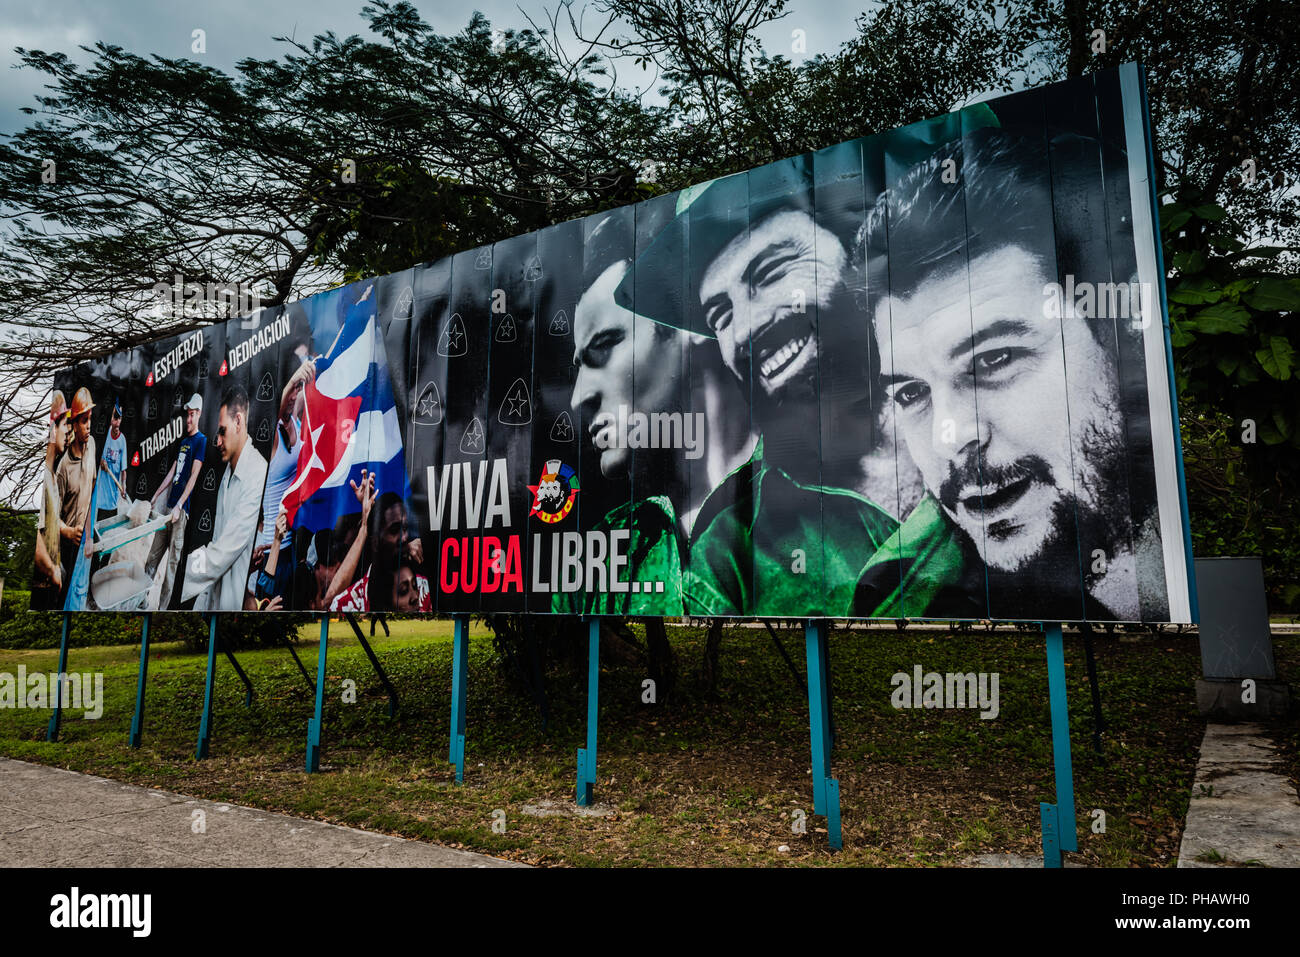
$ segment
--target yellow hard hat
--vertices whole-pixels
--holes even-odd
[[[71,415],[74,420],[84,413],[94,408],[93,398],[88,388],[83,386],[75,393],[71,409]]]

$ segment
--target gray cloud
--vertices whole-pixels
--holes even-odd
[[[41,93],[44,77],[29,69],[12,69],[19,62],[13,47],[63,52],[83,64],[90,58],[77,47],[102,41],[138,54],[191,58],[231,73],[239,59],[250,56],[269,58],[282,56],[286,45],[273,41],[273,36],[296,36],[300,41],[329,30],[343,36],[363,32],[366,26],[359,13],[367,0],[120,0],[112,4],[97,0],[0,0],[0,22],[5,24],[0,60],[9,70],[0,89],[0,132],[13,133],[32,121],[19,108],[34,105],[33,97]],[[875,5],[861,0],[794,0],[789,16],[765,30],[761,38],[767,50],[798,60],[804,55],[792,53],[792,30],[804,30],[808,56],[833,50],[853,32],[853,21],[864,6]],[[450,34],[463,28],[473,8],[481,10],[493,23],[508,29],[527,26],[523,9],[543,24],[543,10],[556,7],[556,0],[479,0],[471,6],[418,1],[414,4],[437,31]],[[206,31],[206,54],[191,53],[192,30]],[[652,78],[639,70],[626,69],[623,74],[624,85],[643,84]],[[589,8],[588,24],[599,16]]]

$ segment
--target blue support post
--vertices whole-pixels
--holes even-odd
[[[142,624],[140,660],[137,684],[136,702],[130,731],[129,746],[137,749],[141,744],[145,698],[145,691],[148,667],[149,632],[151,620],[151,613],[146,612],[143,617]]]
[[[814,813],[827,817],[828,845],[836,850],[842,848],[838,780],[830,777],[831,741],[827,637],[823,623],[810,620],[805,626],[814,808]]]
[[[451,719],[449,750],[449,762],[455,766],[455,781],[462,784],[464,774],[466,702],[466,687],[468,660],[468,646],[469,616],[461,614],[454,616]]]
[[[390,718],[395,717],[399,706],[399,700],[396,690],[365,637],[360,627],[355,614],[350,613],[345,616],[381,682],[384,686],[389,696],[388,714]]]
[[[1077,851],[1077,833],[1070,744],[1068,711],[1062,629],[1058,622],[1044,626],[1047,660],[1055,778],[1056,805],[1040,803],[1040,814],[1043,824],[1044,867],[1063,867],[1063,852]]]
[[[825,783],[828,760],[828,750],[826,743],[823,672],[821,665],[820,631],[816,622],[806,622],[805,628],[807,679],[809,704],[814,814],[825,814]]]
[[[289,639],[286,643],[291,655],[310,690],[314,696],[315,686],[310,675],[305,668],[294,646],[292,639]]]
[[[826,782],[826,795],[827,809],[826,813],[828,829],[828,843],[831,848],[837,850],[842,850],[842,839],[839,792],[839,783],[837,778],[828,778]]]
[[[586,747],[578,750],[576,800],[578,806],[589,806],[593,799],[593,790],[596,779],[599,688],[599,618],[593,617],[587,619],[589,652],[588,673],[587,734]]]
[[[205,685],[204,702],[195,759],[202,760],[208,758],[214,703],[214,685],[218,638],[217,631],[217,615],[210,614],[208,660]]]
[[[239,678],[244,685],[246,690],[245,703],[245,708],[251,708],[255,696],[253,687],[251,682],[233,654],[229,649],[225,649],[224,653]]]
[[[326,678],[327,646],[330,618],[328,614],[322,615],[318,654],[314,717],[308,721],[308,738],[305,765],[307,773],[319,771],[322,727],[323,723],[323,702]]]
[[[1063,868],[1063,858],[1059,842],[1059,835],[1056,806],[1045,802],[1040,802],[1040,816],[1042,831],[1042,844],[1045,868]]]
[[[68,648],[70,633],[70,614],[65,612],[63,616],[62,629],[58,669],[58,680],[55,690],[54,710],[47,726],[47,742],[57,742],[60,728],[62,703],[65,691]]]

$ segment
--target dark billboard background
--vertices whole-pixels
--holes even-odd
[[[74,610],[276,610],[1188,621],[1191,605],[1144,120],[1138,71],[1132,66],[994,100],[912,126],[817,151],[209,327],[57,373],[55,383],[70,405],[82,387],[93,397],[90,441],[102,456],[116,400],[127,450],[119,510],[91,510],[91,550],[66,548],[62,606]],[[144,507],[179,460],[192,395],[206,446],[183,523]],[[61,518],[81,511],[79,439],[55,463]]]

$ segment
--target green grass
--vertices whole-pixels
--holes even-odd
[[[406,621],[374,639],[375,649],[402,697],[399,716],[388,719],[384,690],[346,624],[330,628],[322,774],[303,773],[305,735],[314,700],[285,649],[249,651],[237,655],[258,691],[252,708],[244,708],[242,686],[224,657],[218,659],[212,756],[201,763],[193,757],[203,695],[205,657],[171,644],[151,648],[143,748],[127,748],[138,666],[138,645],[73,649],[68,669],[103,671],[106,702],[98,722],[67,710],[58,744],[43,741],[48,711],[0,709],[0,754],[201,796],[489,852],[535,863],[596,866],[685,864],[950,865],[982,852],[1038,853],[1039,801],[1054,801],[1043,640],[1034,634],[952,634],[884,629],[835,633],[831,642],[837,740],[832,773],[840,779],[845,849],[838,855],[825,850],[825,820],[811,813],[807,700],[763,631],[735,627],[725,634],[718,694],[710,696],[694,676],[704,648],[702,631],[670,628],[681,676],[676,694],[652,706],[640,702],[645,668],[630,647],[608,638],[602,660],[598,797],[616,812],[600,818],[528,817],[522,806],[547,799],[572,804],[576,751],[585,741],[585,670],[555,666],[546,676],[551,724],[543,730],[537,707],[503,675],[487,633],[475,628],[470,643],[465,784],[456,786],[447,758],[451,672],[450,622]],[[1090,705],[1081,642],[1065,639],[1081,860],[1098,866],[1171,865],[1176,854],[1204,724],[1195,712],[1193,688],[1200,661],[1195,637],[1168,635],[1152,638],[1096,638],[1104,709],[1110,729],[1099,755],[1092,750]],[[889,676],[919,663],[928,671],[999,671],[1001,707],[997,720],[981,720],[976,711],[894,710]],[[0,651],[0,672],[54,669],[56,650]],[[298,651],[314,677],[318,627],[304,628]],[[1277,637],[1280,664],[1300,659],[1300,636]],[[1106,811],[1106,833],[1091,832],[1093,808]],[[801,635],[783,631],[783,642],[802,659]],[[807,834],[791,831],[794,809],[806,812]],[[491,831],[495,809],[506,811],[506,834]],[[357,703],[342,703],[345,679],[356,683]]]

